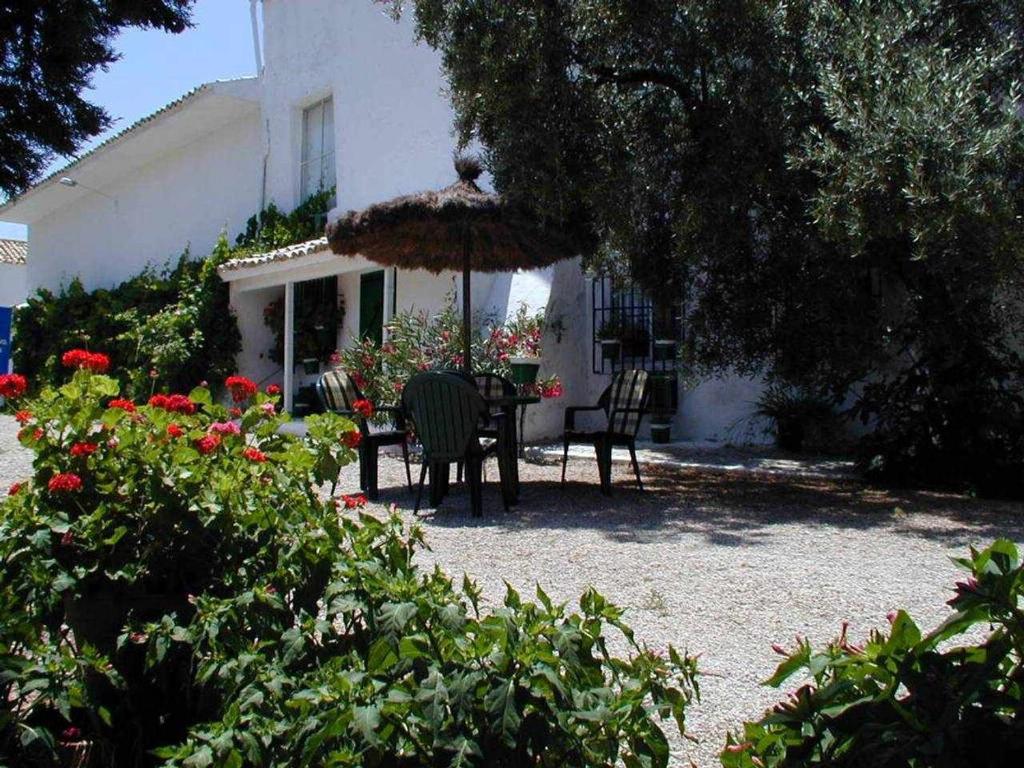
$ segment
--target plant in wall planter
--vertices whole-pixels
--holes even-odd
[[[602,348],[602,355],[606,360],[615,359],[621,356],[640,358],[647,357],[650,340],[649,333],[645,327],[629,322],[616,314],[606,319],[598,333],[598,338]]]

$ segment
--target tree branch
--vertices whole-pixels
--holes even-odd
[[[596,79],[599,84],[610,83],[631,86],[654,85],[667,88],[675,93],[678,97],[691,106],[695,106],[699,101],[690,85],[674,74],[652,67],[646,67],[619,69],[612,67],[598,65],[585,67]]]

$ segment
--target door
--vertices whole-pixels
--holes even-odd
[[[360,279],[359,310],[359,332],[360,338],[369,338],[375,341],[378,345],[382,343],[384,312],[384,270],[361,274]]]

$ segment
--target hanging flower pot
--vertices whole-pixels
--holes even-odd
[[[532,384],[536,381],[541,361],[540,357],[510,357],[509,362],[511,370],[511,376],[513,383],[519,385]]]
[[[675,354],[676,341],[673,339],[666,339],[660,338],[654,340],[654,359],[657,361],[666,361],[672,359]]]
[[[616,337],[609,339],[600,339],[602,359],[615,361],[620,357],[621,343]]]
[[[671,422],[661,422],[659,423],[652,423],[650,427],[652,442],[659,444],[669,443],[671,439]]]

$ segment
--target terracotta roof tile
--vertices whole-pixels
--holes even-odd
[[[27,242],[22,240],[0,239],[0,263],[4,264],[21,265],[26,263],[28,248]]]

